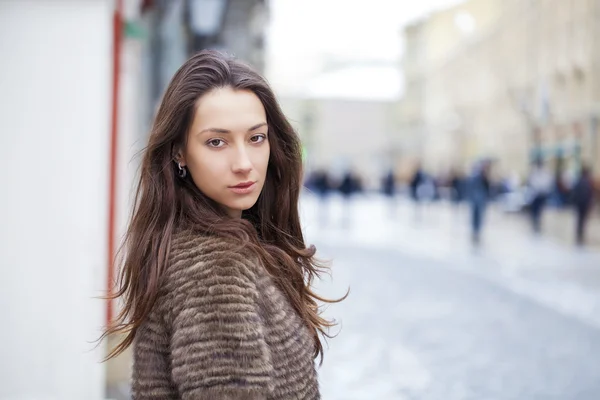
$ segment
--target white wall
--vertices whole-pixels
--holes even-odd
[[[1,0],[0,8],[0,272],[0,399],[29,399],[92,400],[104,398],[104,365],[97,363],[104,351],[102,347],[94,350],[93,344],[104,321],[105,303],[94,298],[105,288],[108,169],[110,127],[112,0],[37,0]]]

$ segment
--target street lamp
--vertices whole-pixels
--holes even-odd
[[[196,51],[209,46],[213,44],[217,35],[220,32],[227,4],[227,0],[189,0],[189,27],[194,38],[192,50]]]

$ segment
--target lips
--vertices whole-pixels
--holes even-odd
[[[232,188],[244,189],[248,188],[254,184],[256,182],[249,181],[247,182],[243,182],[231,187]]]
[[[255,184],[256,182],[249,181],[247,182],[243,182],[238,184],[234,186],[230,186],[229,189],[236,194],[241,195],[249,194],[250,193],[254,191],[256,185]]]

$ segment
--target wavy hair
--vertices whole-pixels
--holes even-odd
[[[285,117],[269,85],[259,74],[243,63],[217,51],[204,50],[191,57],[174,75],[164,95],[153,124],[148,144],[144,151],[131,220],[119,252],[120,271],[114,292],[107,299],[121,299],[123,306],[113,322],[106,327],[101,339],[112,334],[125,334],[124,339],[108,354],[107,360],[121,353],[133,343],[137,330],[151,310],[158,296],[160,282],[168,263],[172,234],[179,229],[193,228],[205,234],[233,239],[255,251],[276,283],[285,294],[295,310],[312,333],[315,343],[314,357],[323,356],[322,336],[329,337],[327,330],[334,324],[319,315],[318,301],[330,303],[344,300],[327,300],[317,295],[311,288],[311,282],[326,268],[314,258],[316,250],[314,246],[306,246],[301,228],[298,210],[298,202],[302,181],[301,145],[298,136]],[[265,109],[269,128],[270,156],[265,184],[255,205],[242,213],[242,219],[228,218],[223,208],[200,191],[189,177],[182,179],[178,177],[175,160],[176,152],[184,146],[196,108],[197,100],[210,91],[224,87],[252,91],[260,100]]]

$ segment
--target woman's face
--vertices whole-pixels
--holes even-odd
[[[229,87],[212,90],[197,100],[195,112],[185,148],[179,155],[180,164],[187,167],[193,181],[200,191],[213,200],[221,204],[231,217],[241,217],[242,211],[250,208],[256,203],[265,182],[270,152],[266,114],[263,105],[255,94],[248,90],[235,90]]]

